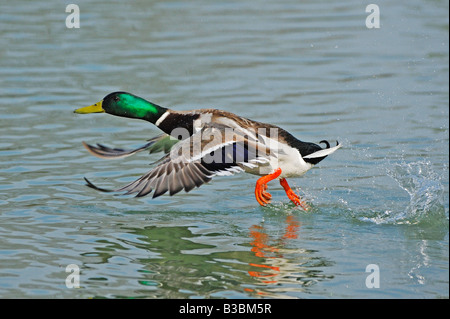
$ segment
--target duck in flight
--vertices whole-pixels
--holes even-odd
[[[261,176],[256,182],[255,197],[259,204],[263,206],[269,204],[272,196],[267,191],[267,183],[277,178],[290,200],[295,204],[307,210],[309,207],[290,187],[285,178],[303,176],[309,169],[342,146],[336,140],[336,146],[331,147],[328,141],[323,140],[318,144],[324,144],[324,148],[314,143],[300,141],[288,132],[277,126],[251,120],[225,111],[214,109],[200,109],[189,111],[177,111],[166,108],[129,93],[123,92],[113,92],[104,97],[102,101],[86,107],[76,109],[74,113],[106,113],[122,117],[145,120],[157,126],[163,133],[149,140],[146,144],[135,149],[110,148],[101,144],[92,145],[82,142],[90,153],[103,159],[114,159],[126,157],[142,151],[157,152],[165,152],[164,156],[156,162],[154,168],[136,180],[120,188],[111,190],[98,187],[85,178],[88,187],[105,192],[122,192],[126,194],[135,194],[139,197],[153,193],[153,199],[168,192],[171,196],[183,190],[187,192],[210,181],[213,177],[243,172]]]

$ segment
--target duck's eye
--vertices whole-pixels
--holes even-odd
[[[117,96],[114,96],[113,99],[116,103],[118,101],[121,99]]]

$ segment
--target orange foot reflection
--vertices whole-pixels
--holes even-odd
[[[286,223],[287,223],[284,234],[272,245],[269,243],[270,239],[266,232],[264,231],[264,227],[257,225],[253,225],[250,229],[250,236],[254,239],[250,244],[254,247],[250,250],[255,253],[255,256],[264,259],[259,263],[249,263],[249,266],[261,268],[261,271],[248,271],[249,275],[253,277],[262,279],[262,283],[278,283],[276,278],[280,273],[280,267],[272,265],[277,262],[277,259],[282,259],[283,257],[280,253],[280,248],[282,249],[285,244],[286,239],[294,239],[298,238],[298,233],[300,224],[292,214],[286,218]]]

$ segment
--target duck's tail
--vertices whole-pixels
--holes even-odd
[[[322,159],[329,155],[333,153],[342,146],[337,140],[336,142],[336,146],[332,147],[331,148],[329,142],[324,140],[319,143],[324,143],[326,144],[326,148],[320,150],[305,156],[302,157],[305,159],[317,159],[321,158]]]

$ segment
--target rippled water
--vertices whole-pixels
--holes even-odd
[[[365,6],[358,1],[332,3],[317,1],[267,1],[209,2],[136,1],[97,3],[77,0],[80,10],[80,29],[66,29],[65,1],[23,1],[0,3],[0,296],[4,298],[90,298],[94,297],[197,298],[449,298],[448,245],[449,102],[448,87],[448,1],[379,2],[381,28],[367,29]],[[139,145],[160,132],[148,123],[101,114],[77,115],[72,110],[96,102],[111,91],[127,90],[164,106],[180,110],[215,107],[281,126],[302,140],[317,142],[322,139],[339,140],[345,146],[301,178],[288,181],[314,208],[307,213],[292,206],[278,183],[268,184],[274,199],[270,207],[260,208],[252,194],[257,177],[245,174],[220,178],[190,193],[154,199],[117,196],[95,192],[84,185],[84,176],[107,188],[124,184],[149,170],[149,163],[159,158],[142,153],[119,161],[105,161],[90,156],[81,145],[82,141],[122,147]],[[80,269],[80,289],[66,287],[66,267],[72,263]],[[367,265],[379,266],[380,288],[366,288]]]

